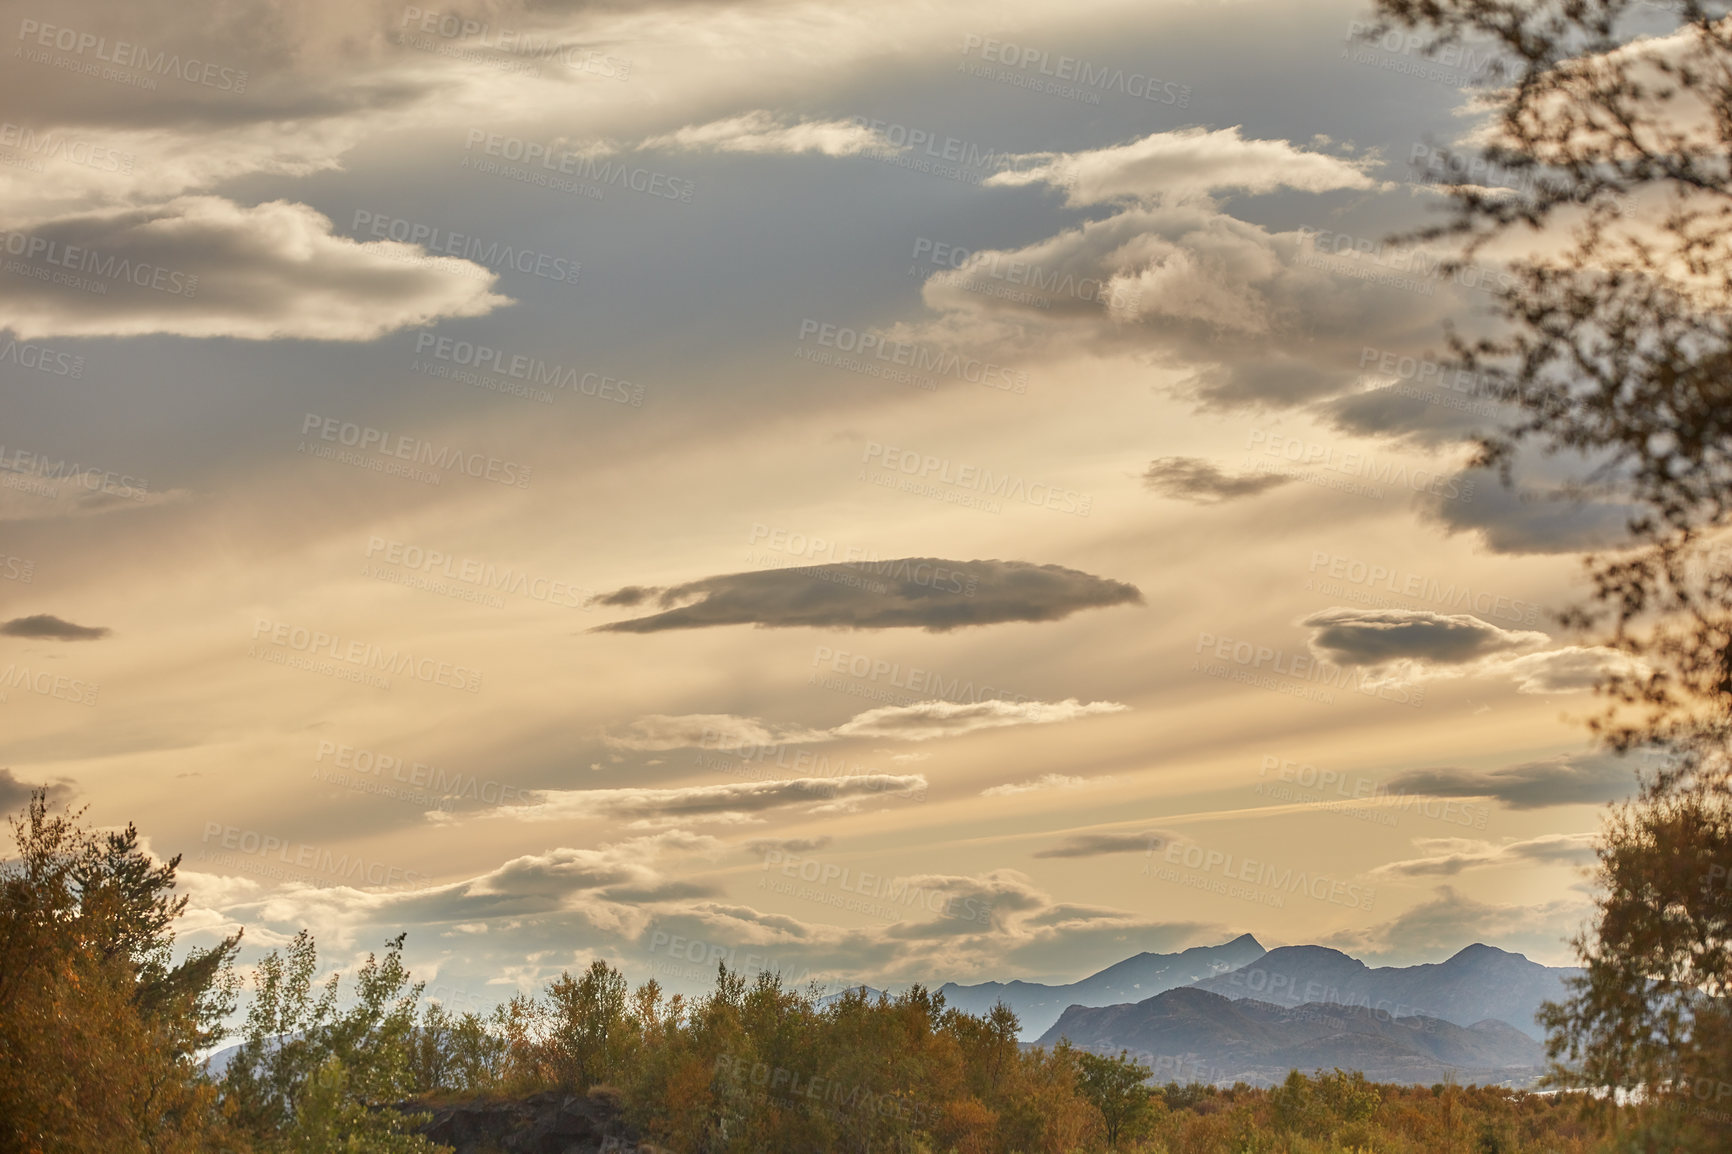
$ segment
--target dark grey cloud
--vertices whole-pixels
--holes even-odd
[[[39,614],[9,620],[0,625],[0,635],[36,639],[72,641],[100,639],[109,636],[112,631],[107,627],[82,626],[48,614]]]
[[[1629,758],[1606,752],[1590,752],[1530,761],[1488,771],[1451,767],[1426,768],[1404,772],[1391,779],[1390,785],[1395,791],[1445,797],[1493,797],[1514,809],[1532,809],[1574,804],[1595,804],[1623,799],[1632,793],[1636,785],[1635,767]]]
[[[1491,415],[1490,402],[1437,387],[1397,384],[1335,398],[1319,406],[1326,420],[1345,433],[1362,436],[1398,436],[1427,446],[1466,440],[1480,432],[1492,432],[1501,423]]]
[[[1305,618],[1299,623],[1314,630],[1309,644],[1314,653],[1340,665],[1379,665],[1395,661],[1421,661],[1443,664],[1462,664],[1495,654],[1531,648],[1549,641],[1544,633],[1505,630],[1470,615],[1446,615],[1428,611],[1393,609],[1381,610],[1331,607]]]
[[[1146,486],[1162,495],[1199,503],[1210,504],[1256,495],[1287,483],[1294,478],[1275,473],[1226,473],[1212,462],[1199,458],[1170,456],[1153,459],[1143,477]]]
[[[1456,476],[1457,488],[1472,480],[1474,497],[1470,502],[1428,497],[1421,513],[1451,534],[1475,531],[1493,552],[1512,554],[1544,554],[1578,552],[1615,547],[1627,539],[1627,523],[1636,510],[1627,505],[1576,498],[1555,490],[1503,485],[1492,472],[1469,469]]]
[[[602,631],[644,633],[725,625],[867,629],[908,627],[940,632],[962,627],[1016,621],[1055,621],[1082,609],[1143,603],[1136,586],[1060,566],[996,560],[953,561],[918,557],[867,563],[826,565],[721,575],[655,591],[663,612],[596,627]],[[961,572],[975,581],[971,590],[949,576]],[[603,596],[617,599],[625,589]]]
[[[9,767],[0,767],[0,811],[8,813],[22,808],[35,788],[44,788],[48,789],[48,799],[51,805],[63,804],[73,791],[73,782],[66,778],[58,778],[53,781],[35,782],[21,781]]]
[[[1035,852],[1032,856],[1036,858],[1079,858],[1131,852],[1148,852],[1162,848],[1167,844],[1167,836],[1157,832],[1150,831],[1138,833],[1088,834],[1074,835],[1057,845]]]

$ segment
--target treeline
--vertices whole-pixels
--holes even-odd
[[[368,959],[345,990],[334,975],[321,982],[315,943],[305,932],[261,962],[244,992],[232,968],[241,935],[173,962],[173,924],[187,902],[173,893],[177,860],[159,864],[139,849],[137,831],[95,834],[50,811],[39,793],[12,826],[19,849],[0,886],[0,1150],[44,1154],[223,1151],[298,1154],[434,1154],[419,1108],[469,1098],[519,1098],[548,1089],[610,1096],[651,1146],[681,1153],[817,1151],[995,1154],[1083,1151],[1583,1151],[1608,1148],[1578,1102],[1478,1088],[1373,1086],[1356,1074],[1295,1075],[1275,1090],[1146,1085],[1149,1070],[1125,1058],[1019,1045],[1016,1017],[1002,1005],[983,1017],[957,1011],[924,987],[876,999],[859,990],[824,999],[763,974],[750,982],[722,967],[708,996],[668,998],[653,980],[633,990],[621,973],[601,962],[479,1016],[427,1003],[402,962],[402,936]],[[225,1067],[214,1074],[201,1058],[222,1040],[245,992],[245,1017]]]

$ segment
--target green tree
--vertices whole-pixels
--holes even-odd
[[[1081,1094],[1101,1114],[1109,1146],[1116,1149],[1121,1134],[1130,1134],[1138,1122],[1150,1113],[1151,1092],[1146,1083],[1152,1074],[1151,1069],[1129,1058],[1127,1051],[1121,1051],[1117,1057],[1106,1057],[1078,1050],[1076,1056],[1080,1069],[1077,1086]]]
[[[390,1108],[417,1089],[415,1011],[422,987],[411,983],[401,960],[403,934],[390,941],[383,959],[370,953],[356,976],[353,1002],[345,1009],[339,1007],[339,975],[332,974],[315,998],[313,981],[319,965],[313,936],[303,929],[282,954],[273,951],[259,963],[241,1044],[231,1057],[223,1079],[224,1109],[262,1150],[298,1154],[408,1154],[443,1150],[408,1130],[419,1118]]]

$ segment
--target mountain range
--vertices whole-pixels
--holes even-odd
[[[1138,1003],[1099,1007],[1071,1006],[1038,1042],[1049,1047],[1062,1039],[1094,1052],[1114,1054],[1124,1050],[1154,1070],[1154,1081],[1278,1084],[1295,1068],[1305,1072],[1336,1067],[1361,1071],[1371,1081],[1432,1084],[1452,1078],[1461,1083],[1531,1085],[1545,1069],[1542,1045],[1507,1023],[1490,1018],[1466,1027],[1428,1016],[1393,1016],[1368,1007],[1316,1002],[1286,1007],[1248,999],[1234,1000],[1196,987],[1173,989]]]
[[[972,985],[944,984],[939,990],[948,1006],[982,1016],[1001,1000],[1019,1016],[1021,1040],[1030,1041],[1044,1034],[1068,1007],[1076,1005],[1093,1007],[1140,1001],[1160,993],[1239,970],[1265,956],[1268,951],[1249,933],[1217,946],[1194,947],[1175,954],[1139,953],[1072,984],[1052,985],[1020,981],[980,983]]]
[[[1566,994],[1565,979],[1580,971],[1540,965],[1521,955],[1474,943],[1442,963],[1372,968],[1342,952],[1319,946],[1278,947],[1234,971],[1195,982],[1195,987],[1233,999],[1251,999],[1282,1006],[1322,1003],[1366,1007],[1386,1017],[1426,1016],[1467,1027],[1484,1019],[1502,1020],[1537,1040],[1544,1035],[1534,1017],[1543,1001],[1560,999]]]

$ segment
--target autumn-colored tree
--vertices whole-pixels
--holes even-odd
[[[80,812],[54,814],[45,790],[37,790],[10,826],[17,850],[0,879],[0,1150],[40,1152],[186,1152],[218,1149],[226,1141],[212,1086],[203,1076],[197,1054],[219,1036],[219,1022],[232,1005],[229,969],[240,934],[174,961],[172,927],[188,900],[173,893],[179,857],[160,863],[140,848],[136,829],[95,833],[79,825]]]
[[[1613,749],[1654,754],[1639,797],[1613,815],[1604,832],[1594,924],[1576,943],[1586,974],[1545,1018],[1560,1081],[1639,1091],[1666,1149],[1732,1149],[1732,1031],[1732,908],[1724,885],[1724,830],[1732,819],[1732,569],[1725,546],[1732,519],[1732,63],[1732,24],[1726,4],[1691,0],[1375,0],[1384,19],[1426,37],[1432,50],[1470,39],[1494,51],[1496,84],[1483,94],[1490,116],[1477,163],[1456,163],[1447,184],[1451,217],[1425,235],[1461,241],[1461,264],[1486,251],[1505,260],[1512,278],[1494,304],[1502,326],[1478,339],[1451,338],[1457,358],[1514,417],[1482,442],[1480,462],[1512,475],[1524,447],[1579,463],[1574,489],[1629,508],[1628,543],[1587,560],[1591,595],[1563,617],[1622,656],[1606,662],[1599,687],[1607,704],[1593,728]]]

